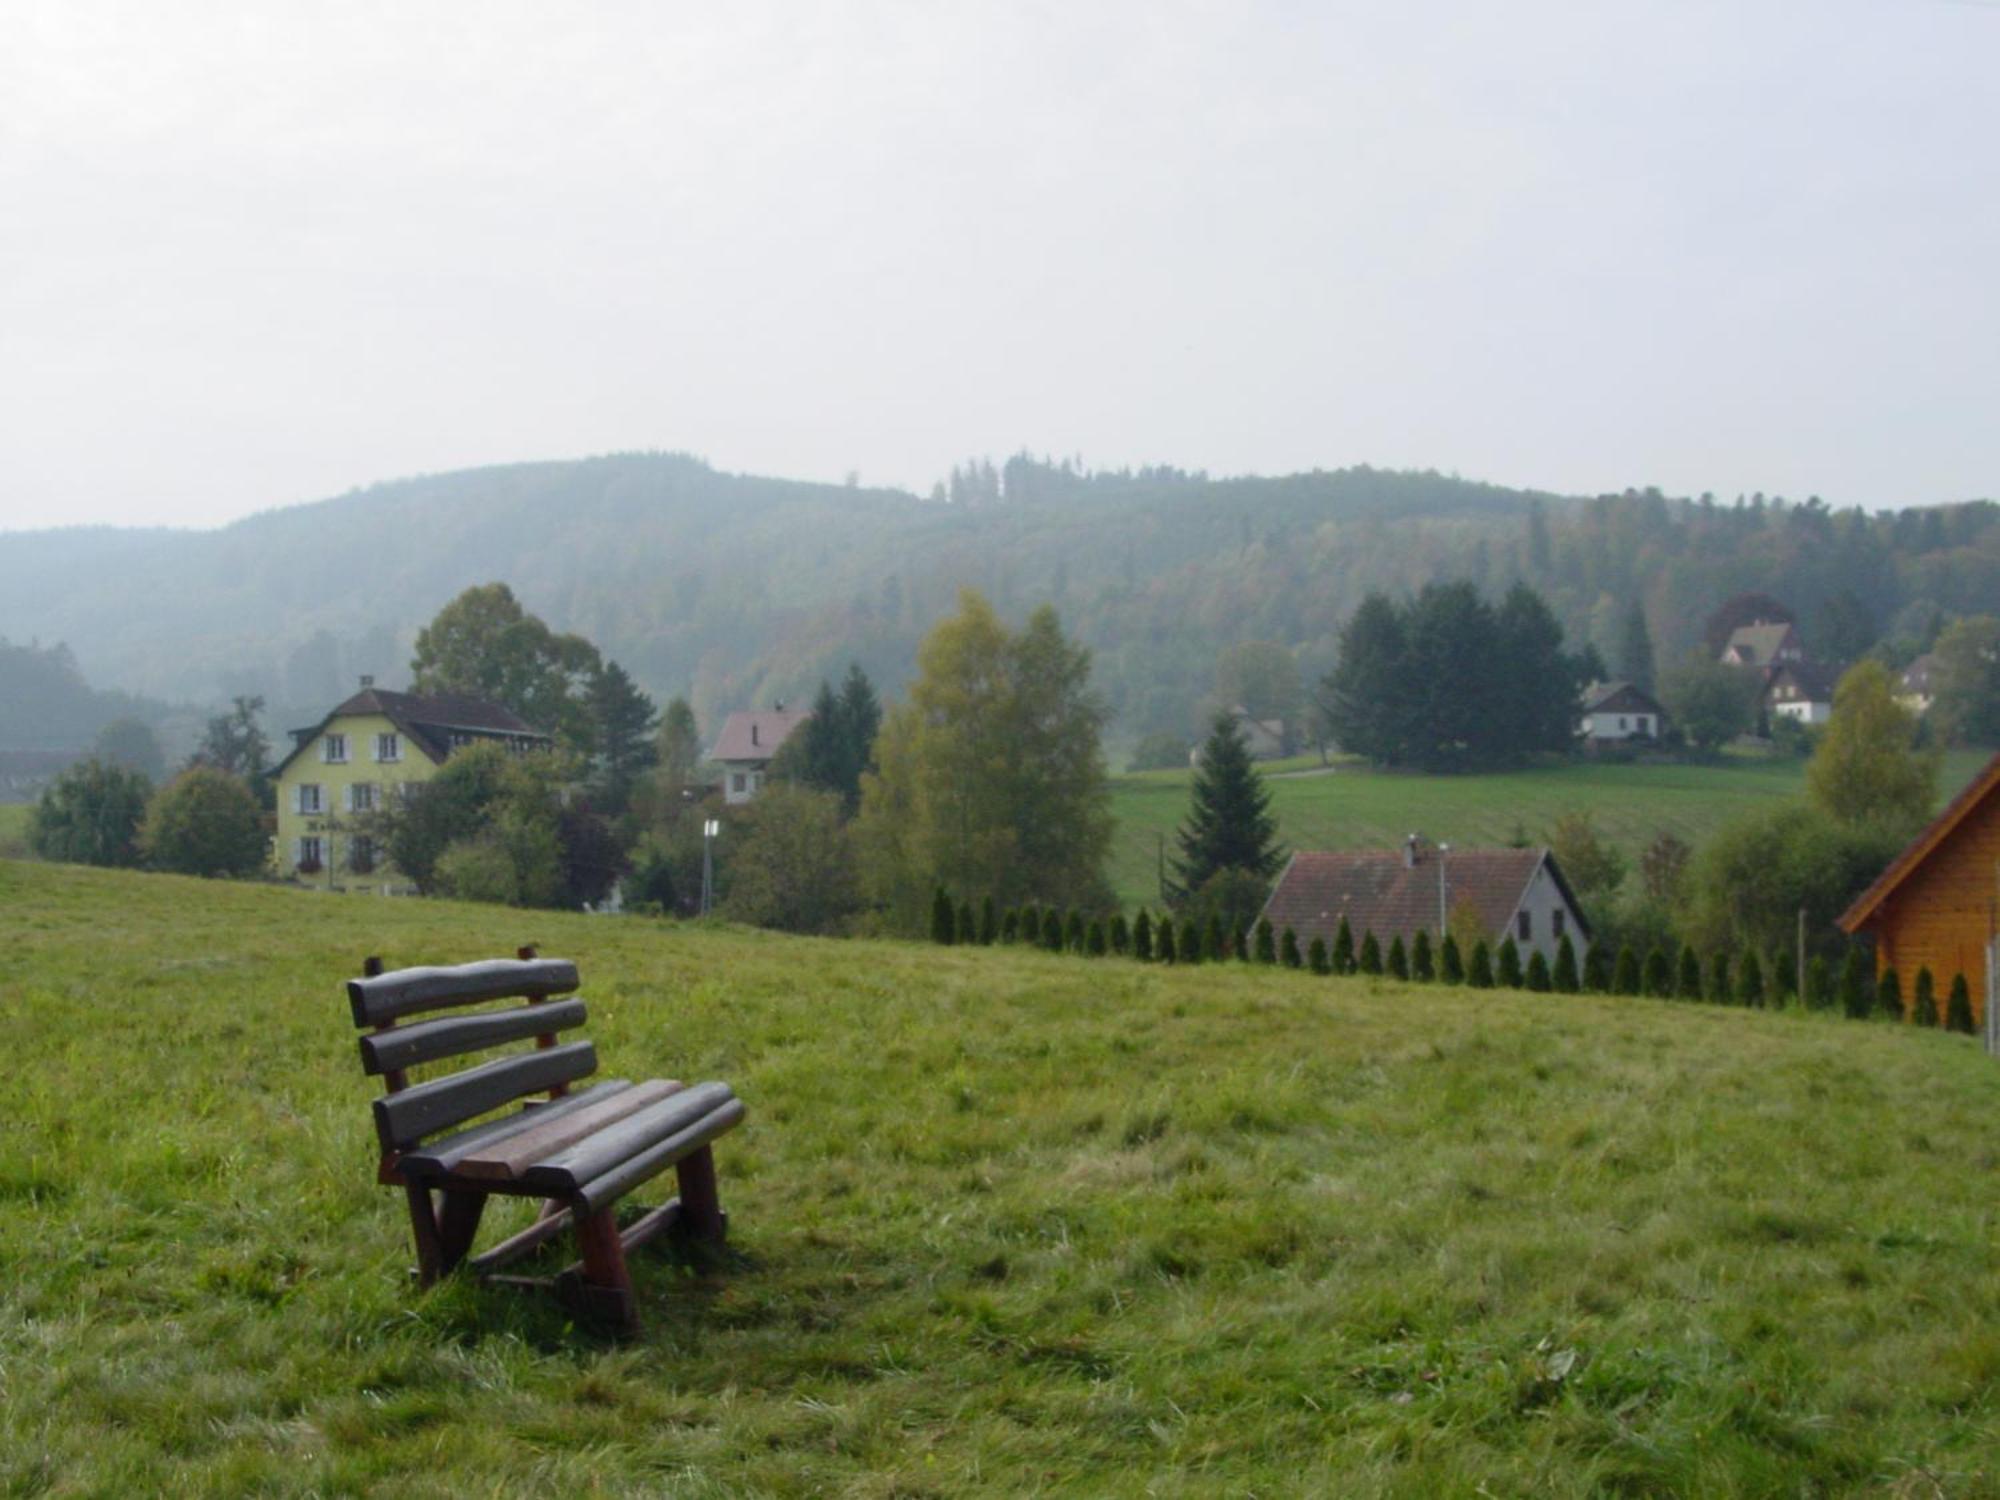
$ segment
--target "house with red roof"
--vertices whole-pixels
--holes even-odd
[[[725,803],[733,805],[751,801],[764,785],[771,760],[789,737],[812,716],[810,710],[787,710],[781,701],[770,710],[737,711],[727,715],[708,758],[722,767]]]
[[[1292,927],[1303,947],[1318,935],[1331,946],[1344,916],[1357,946],[1370,931],[1384,948],[1398,936],[1409,946],[1420,929],[1437,941],[1445,931],[1479,933],[1492,947],[1513,936],[1525,961],[1535,951],[1552,963],[1563,938],[1569,936],[1579,963],[1588,951],[1592,934],[1579,904],[1552,852],[1546,848],[1454,848],[1412,836],[1401,849],[1294,853],[1262,911],[1277,932]]]

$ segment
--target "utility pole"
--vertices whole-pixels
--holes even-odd
[[[705,819],[703,830],[703,853],[702,890],[699,915],[706,916],[712,913],[712,894],[713,882],[712,859],[712,841],[719,833],[719,819]]]
[[[1438,881],[1439,927],[1438,939],[1441,944],[1446,933],[1448,918],[1446,859],[1450,847],[1447,842],[1439,842],[1438,847]]]

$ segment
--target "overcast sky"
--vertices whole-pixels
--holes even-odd
[[[1840,505],[1930,502],[2000,493],[2000,7],[1971,0],[1392,0],[1254,5],[1131,3],[803,5],[203,4],[0,1],[0,528],[91,522],[205,524],[407,473],[632,448],[690,449],[731,470],[926,487],[961,456],[1018,449],[1266,474],[1368,461],[1584,493],[1651,482],[1676,492],[1819,494]]]

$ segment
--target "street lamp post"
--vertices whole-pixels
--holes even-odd
[[[712,913],[712,843],[720,830],[719,819],[705,819],[703,829],[703,863],[700,914],[706,916]]]
[[[1450,845],[1441,841],[1438,845],[1439,938],[1440,944],[1445,936],[1448,918],[1446,859]]]

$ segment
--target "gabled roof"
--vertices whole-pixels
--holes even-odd
[[[1630,712],[1647,713],[1664,716],[1665,712],[1657,700],[1636,685],[1626,681],[1618,680],[1591,684],[1583,690],[1580,712],[1587,714],[1598,712]]]
[[[718,762],[749,761],[766,761],[772,758],[788,736],[801,724],[812,716],[810,710],[789,710],[781,709],[735,711],[727,716],[708,758]]]
[[[1747,664],[1761,667],[1769,665],[1790,639],[1795,646],[1795,626],[1782,622],[1761,622],[1756,624],[1741,626],[1732,632],[1725,647],[1724,657],[1736,657],[1741,647],[1741,653]]]
[[[1767,682],[1774,693],[1780,681],[1788,679],[1796,686],[1806,701],[1830,704],[1841,673],[1838,668],[1819,663],[1798,661],[1784,661],[1773,664]]]
[[[449,694],[419,695],[366,687],[330,711],[316,726],[291,731],[297,744],[272,772],[278,774],[334,721],[342,717],[374,715],[388,717],[398,730],[433,761],[441,764],[451,751],[453,733],[530,738],[545,741],[551,736],[531,726],[503,705],[469,695]]]
[[[1332,938],[1344,913],[1356,942],[1369,930],[1384,944],[1398,935],[1409,941],[1420,928],[1439,935],[1440,857],[1435,848],[1423,848],[1414,866],[1401,850],[1294,853],[1263,909],[1275,929],[1291,926],[1304,940],[1315,934]],[[1452,849],[1443,859],[1443,888],[1449,913],[1470,905],[1485,929],[1497,937],[1510,924],[1535,873],[1546,864],[1586,940],[1591,936],[1586,917],[1548,848]]]
[[[1927,694],[1932,691],[1932,679],[1937,663],[1937,655],[1933,652],[1923,654],[1911,662],[1901,674],[1900,681],[1902,688],[1909,692]]]
[[[1884,871],[1837,919],[1842,930],[1852,935],[1876,915],[1885,901],[1988,799],[2000,794],[2000,754],[1996,754],[1911,843],[1893,859]]]

